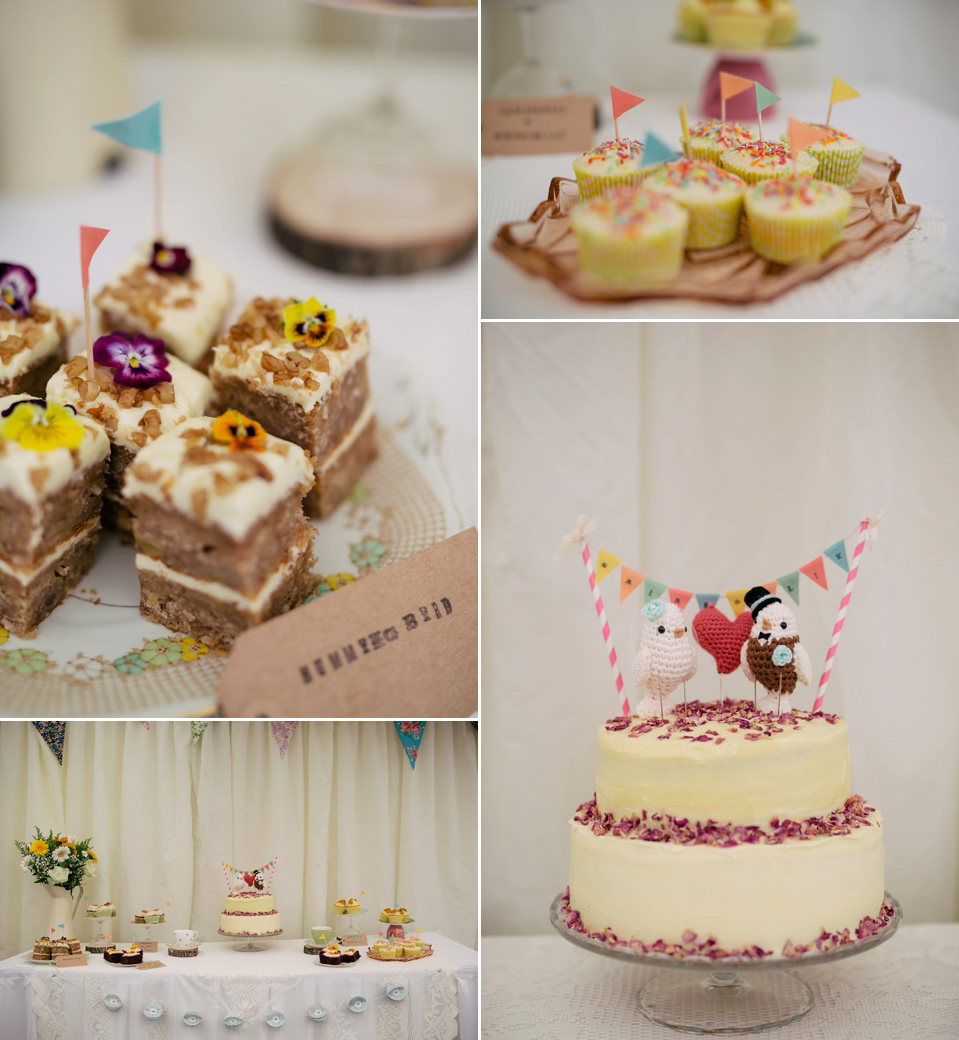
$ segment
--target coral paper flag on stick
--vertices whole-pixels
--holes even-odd
[[[830,136],[830,131],[821,127],[803,123],[790,117],[788,122],[789,152],[790,158],[796,159],[799,151],[804,149],[809,145]]]
[[[617,139],[619,138],[618,129],[618,117],[622,114],[643,103],[645,99],[611,86],[610,89],[614,122],[614,134]]]
[[[826,124],[831,125],[831,112],[833,104],[836,103],[861,97],[860,93],[835,76],[831,93]]]
[[[821,555],[800,568],[800,572],[804,574],[824,589],[828,590],[828,586],[823,563]]]
[[[621,558],[614,555],[603,549],[600,549],[597,560],[597,581],[601,581],[620,564]]]
[[[88,226],[80,226],[80,243],[82,287],[87,288],[89,284],[89,265],[94,254],[105,237],[109,234],[110,230]]]
[[[621,603],[638,588],[642,586],[645,577],[646,576],[623,565],[621,568],[620,593],[619,603]]]
[[[813,713],[821,709],[827,684],[830,678],[832,663],[835,656],[854,584],[857,576],[860,559],[867,536],[879,521],[871,521],[867,516],[860,524],[858,540],[853,553],[852,564],[848,574],[831,641],[826,657],[824,668],[820,681],[818,695],[813,707]]]
[[[721,122],[725,123],[726,119],[725,112],[725,103],[727,99],[753,87],[754,81],[725,72],[720,72],[721,118]]]

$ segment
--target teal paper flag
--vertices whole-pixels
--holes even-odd
[[[760,113],[782,98],[779,97],[756,81],[755,86],[757,113]]]
[[[643,593],[644,599],[644,605],[655,599],[660,598],[666,590],[667,586],[648,578],[645,580]]]
[[[832,546],[823,551],[823,555],[829,558],[848,573],[849,569],[849,565],[844,541],[840,540]]]
[[[789,574],[778,579],[779,585],[787,592],[797,605],[799,605],[799,572],[797,571]]]
[[[123,119],[92,125],[92,129],[98,130],[113,139],[130,147],[158,154],[162,153],[161,134],[161,103],[157,101],[138,112]]]
[[[716,606],[719,598],[719,594],[700,594],[696,593],[696,599],[700,610],[707,608],[709,606]]]
[[[647,165],[673,161],[679,158],[680,154],[676,152],[654,134],[647,131],[643,147],[642,165]]]

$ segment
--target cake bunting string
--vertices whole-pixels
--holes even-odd
[[[606,646],[617,692],[620,697],[623,715],[629,716],[630,712],[628,697],[626,693],[601,595],[585,537],[596,528],[595,520],[591,521],[584,515],[579,515],[573,531],[562,539],[554,558],[562,563],[573,546],[581,546],[582,557],[591,589],[593,593],[595,607]],[[609,572],[608,568],[603,575]]]
[[[271,726],[273,734],[280,752],[281,758],[285,756],[294,733],[298,725],[298,721],[276,721],[271,723]]]
[[[831,115],[833,104],[862,97],[860,93],[837,77],[834,77],[827,114],[826,126],[831,126]]]
[[[109,230],[90,226],[80,226],[80,246],[81,274],[84,304],[85,338],[88,380],[92,382],[94,378],[92,322],[89,286],[89,266],[93,256],[105,237],[109,234]]]
[[[753,87],[755,81],[726,72],[720,72],[721,120],[724,125],[726,121],[726,100]]]

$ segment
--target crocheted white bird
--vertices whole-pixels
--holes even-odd
[[[809,654],[800,641],[794,614],[778,597],[770,593],[764,586],[749,589],[744,598],[754,622],[748,639],[741,648],[741,667],[748,681],[759,681],[767,691],[765,696],[758,701],[758,710],[768,713],[779,714],[790,711],[790,697],[798,681],[808,686],[812,675]]]
[[[679,684],[691,678],[696,673],[697,663],[695,647],[686,627],[682,613],[676,605],[654,598],[641,609],[644,619],[639,651],[633,659],[632,678],[636,685],[645,687],[645,697],[636,705],[634,713],[641,716],[659,716],[665,712],[664,702]]]

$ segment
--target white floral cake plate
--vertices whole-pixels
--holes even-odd
[[[93,569],[67,599],[39,627],[34,640],[20,640],[0,627],[0,716],[32,718],[206,716],[216,712],[216,690],[227,653],[209,650],[184,633],[174,633],[141,617],[133,545],[123,543],[114,532],[102,537]],[[385,357],[376,358],[374,391],[380,455],[332,517],[312,522],[315,528],[316,584],[313,595],[327,595],[375,570],[420,551],[460,530],[463,526],[451,498],[440,455],[442,433],[430,419],[429,403],[412,385],[411,377]]]

